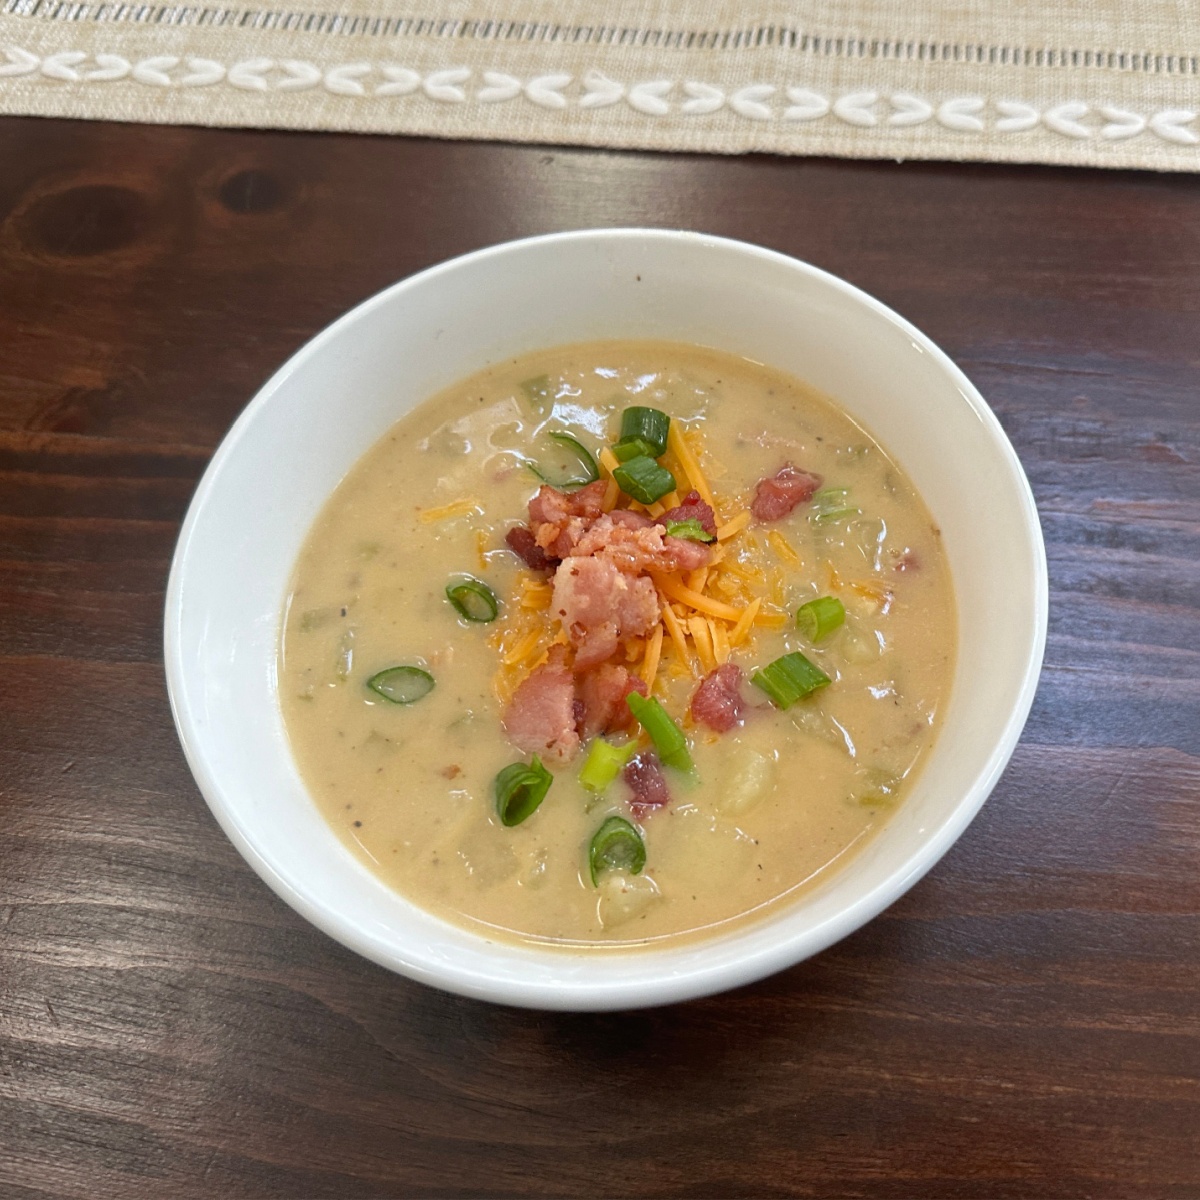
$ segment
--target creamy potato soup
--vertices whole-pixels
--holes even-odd
[[[612,342],[569,346],[498,364],[438,395],[401,420],[347,475],[310,531],[290,584],[280,652],[279,694],[295,757],[313,798],[338,834],[387,883],[418,905],[488,935],[560,946],[624,947],[713,931],[791,899],[855,853],[901,803],[935,736],[952,675],[956,636],[953,594],[936,527],[903,473],[866,431],[799,381],[723,353],[670,343]]]

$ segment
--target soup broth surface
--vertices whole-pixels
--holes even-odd
[[[949,575],[931,517],[899,468],[862,428],[800,381],[723,353],[674,343],[616,342],[571,345],[499,363],[436,396],[400,420],[347,475],[313,525],[295,569],[283,623],[278,690],[293,752],[312,797],[337,833],[382,879],[413,902],[460,924],[507,938],[575,947],[629,946],[714,930],[796,896],[861,847],[902,801],[935,735],[954,666],[955,614]],[[549,794],[529,819],[508,828],[498,818],[492,784],[502,767],[525,759],[501,726],[506,704],[555,632],[544,579],[506,548],[505,537],[540,485],[528,463],[550,461],[549,431],[567,431],[594,455],[618,439],[622,411],[633,404],[660,409],[677,424],[714,494],[719,527],[747,512],[757,482],[790,461],[846,494],[802,504],[780,521],[750,523],[720,543],[722,561],[710,569],[705,591],[740,612],[757,598],[758,618],[728,657],[748,674],[790,651],[801,651],[832,683],[782,711],[754,686],[742,687],[749,709],[743,725],[719,735],[687,716],[704,660],[680,605],[685,652],[665,633],[652,690],[688,736],[695,772],[666,771],[672,802],[635,819],[621,778],[600,795],[583,788],[578,777],[589,747],[555,770]],[[644,839],[646,862],[642,872],[608,871],[594,884],[588,868],[588,843],[610,814],[632,821]],[[376,673],[395,664],[418,664],[434,678],[434,689],[413,704],[393,704],[365,686]],[[466,574],[485,582],[500,601],[495,622],[467,622],[447,602],[446,584]],[[815,644],[795,626],[797,607],[822,595],[841,600],[844,624]],[[718,620],[696,632],[709,654],[722,650],[736,623]],[[645,665],[646,646],[623,648],[633,671]],[[545,634],[522,660],[512,661],[539,628]],[[683,495],[686,472],[667,454]]]

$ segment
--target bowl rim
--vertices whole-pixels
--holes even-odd
[[[1044,658],[1048,624],[1048,571],[1043,534],[1031,486],[1015,450],[994,412],[964,373],[934,341],[887,305],[844,279],[791,255],[736,239],[686,230],[632,226],[564,231],[508,240],[436,263],[379,290],[324,327],[299,348],[261,385],[222,438],[193,493],[173,554],[164,602],[164,664],[170,708],[189,769],[217,823],[252,869],[291,908],[342,945],[397,973],[459,995],[522,1007],[576,1011],[635,1009],[700,997],[756,981],[814,955],[862,926],[897,900],[941,859],[981,809],[1011,758],[1032,707]],[[1032,552],[1032,621],[1017,696],[998,739],[955,807],[910,856],[833,917],[737,960],[632,981],[542,982],[487,979],[440,958],[405,955],[314,899],[301,883],[280,873],[243,829],[219,779],[202,753],[196,715],[187,703],[182,639],[183,587],[191,545],[222,472],[260,413],[292,376],[357,323],[405,291],[419,288],[438,278],[527,248],[577,242],[632,240],[716,246],[805,274],[871,311],[917,343],[944,372],[981,423],[1016,486],[1024,535]],[[628,951],[651,964],[658,955],[653,947]],[[467,929],[482,947],[507,945]],[[561,950],[544,949],[545,955],[570,963],[570,955]],[[732,938],[757,921],[717,937]]]

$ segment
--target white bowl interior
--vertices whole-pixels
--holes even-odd
[[[696,234],[613,230],[533,238],[455,260],[397,285],[360,306],[311,342],[264,387],[224,441],[197,491],[177,548],[166,602],[166,662],[173,708],[188,760],[217,819],[257,872],[291,905],[342,943],[406,975],[469,995],[546,1008],[605,1009],[664,1003],[748,982],[814,953],[857,927],[895,899],[936,861],[978,810],[1010,756],[1032,700],[1045,639],[1046,569],[1040,531],[1028,484],[998,422],[967,380],[931,342],[884,306],[823,272],[764,250]],[[276,652],[285,587],[309,526],[336,485],[368,447],[413,405],[496,359],[566,342],[621,337],[660,338],[709,345],[789,371],[827,393],[874,434],[908,472],[942,530],[956,590],[960,643],[955,680],[937,745],[912,794],[878,837],[817,889],[767,919],[710,940],[650,951],[571,954],[491,941],[430,916],[384,886],[342,845],[309,798],[291,757],[276,696]]]

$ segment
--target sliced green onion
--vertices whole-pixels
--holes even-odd
[[[766,693],[778,708],[787,709],[803,697],[831,682],[829,677],[800,653],[794,652],[783,656],[751,675],[751,683]]]
[[[641,439],[654,449],[651,457],[658,457],[665,453],[667,445],[670,418],[660,410],[647,407],[631,407],[625,409],[622,415],[620,440]]]
[[[605,791],[614,780],[636,751],[636,741],[630,741],[618,747],[600,738],[596,738],[592,743],[588,756],[579,774],[579,781],[584,788],[597,793]]]
[[[605,820],[591,840],[588,857],[590,874],[594,886],[598,885],[599,877],[608,870],[625,870],[632,874],[639,874],[645,865],[646,855],[644,843],[636,828],[625,819],[617,816],[611,816]]]
[[[817,521],[828,522],[860,515],[862,511],[849,500],[849,488],[830,487],[819,490],[812,496],[812,510]]]
[[[642,697],[638,692],[631,692],[626,698],[626,702],[634,717],[650,736],[662,762],[681,771],[690,771],[693,765],[686,738],[680,729],[655,697]]]
[[[519,761],[500,770],[494,781],[494,790],[497,812],[503,825],[510,827],[520,824],[531,816],[543,801],[553,781],[553,776],[543,765],[536,754],[529,765]]]
[[[557,488],[568,488],[581,486],[599,479],[599,471],[594,457],[580,442],[569,433],[557,431],[547,434],[548,438],[563,448],[561,453],[552,452],[537,462],[529,463],[530,468],[540,480]]]
[[[549,375],[542,375],[523,381],[519,386],[536,415],[544,418],[549,416],[553,410],[555,397],[553,386]]]
[[[810,641],[815,643],[823,639],[843,624],[845,615],[844,605],[834,596],[823,596],[806,603],[799,608],[796,614],[796,625],[798,630]]]
[[[413,665],[397,665],[383,670],[370,677],[367,681],[368,688],[391,703],[406,705],[414,703],[429,693],[435,687],[435,681],[432,675],[423,669]]]
[[[700,521],[694,518],[690,518],[680,521],[668,521],[665,525],[666,535],[689,540],[694,540],[702,542],[713,542],[716,538],[706,531]]]
[[[613,477],[625,493],[644,504],[651,504],[676,489],[676,481],[670,472],[658,464],[655,459],[647,456],[638,456],[627,461],[613,471]]]
[[[616,442],[612,447],[612,453],[619,462],[625,462],[632,458],[644,456],[645,457],[657,458],[654,447],[648,442],[641,438],[627,438]]]
[[[462,618],[468,621],[487,624],[496,618],[498,611],[498,600],[493,591],[481,581],[473,577],[467,576],[458,581],[448,584],[445,590],[446,597]]]

